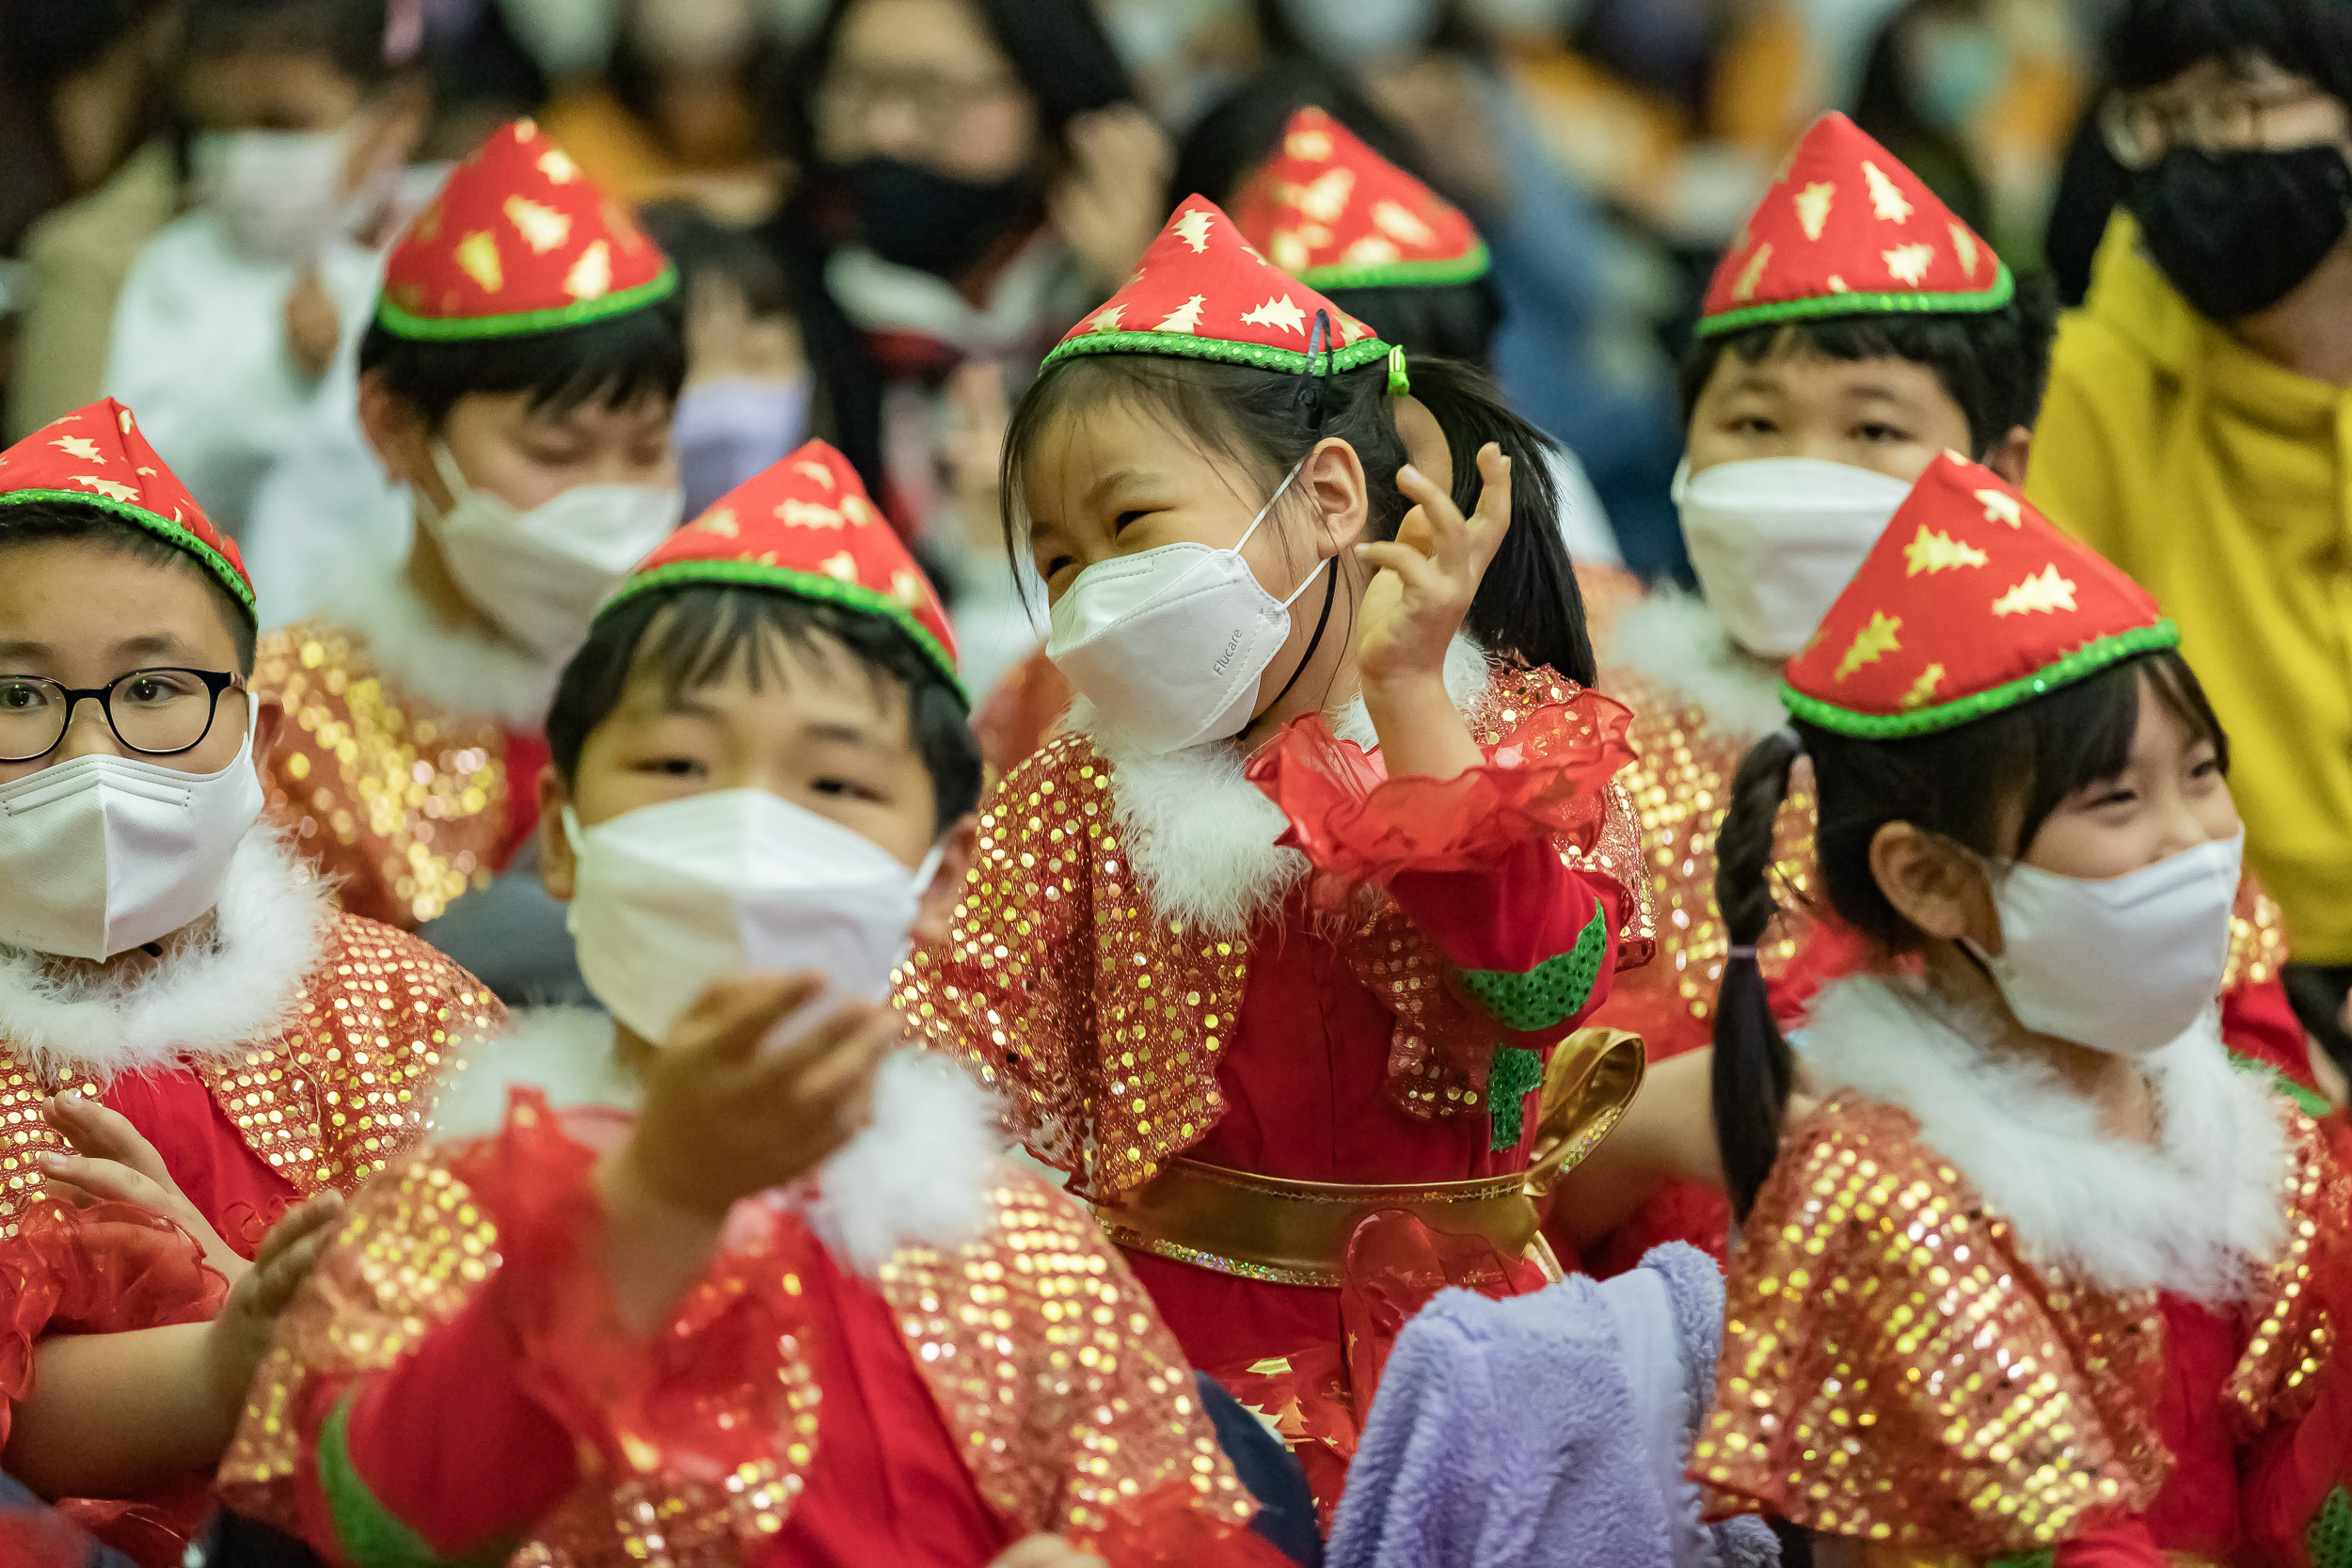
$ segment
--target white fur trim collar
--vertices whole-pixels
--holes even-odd
[[[1003,1146],[995,1098],[955,1063],[933,1053],[907,1048],[885,1059],[875,1081],[872,1121],[805,1180],[770,1195],[772,1200],[797,1209],[837,1260],[870,1279],[892,1256],[912,1245],[955,1248],[984,1232],[993,1221],[987,1193]],[[636,1111],[642,1103],[642,1087],[614,1062],[611,1020],[589,1008],[543,1008],[518,1014],[506,1032],[485,1045],[447,1081],[428,1119],[435,1137],[486,1137],[501,1125],[512,1087],[538,1086],[558,1107],[594,1104]]]
[[[293,854],[274,827],[257,821],[233,854],[218,900],[213,939],[167,949],[167,956],[125,984],[87,970],[61,971],[44,955],[0,945],[0,1039],[50,1081],[72,1072],[104,1083],[122,1073],[161,1069],[190,1060],[229,1059],[277,1038],[297,1005],[304,983],[324,954],[333,911],[326,885]]]
[[[1079,695],[1072,705],[1067,722],[1112,764],[1111,801],[1127,856],[1156,915],[1224,936],[1243,936],[1260,916],[1272,913],[1308,867],[1305,855],[1275,844],[1288,826],[1279,808],[1244,776],[1245,757],[1231,741],[1215,741],[1171,752],[1152,753],[1136,747],[1089,699]],[[1470,638],[1457,636],[1448,650],[1444,680],[1457,706],[1468,710],[1482,698],[1492,676],[1486,657]],[[1335,735],[1369,748],[1377,743],[1361,695],[1326,716]]]
[[[512,729],[535,730],[544,724],[562,672],[563,660],[548,665],[511,641],[473,628],[454,626],[438,617],[407,582],[397,565],[386,564],[377,571],[357,571],[342,575],[321,607],[320,614],[366,637],[369,654],[391,681],[457,715],[486,714]]]
[[[2245,1299],[2255,1269],[2277,1255],[2286,1237],[2280,1194],[2291,1156],[2279,1103],[2264,1084],[2232,1066],[2211,1013],[2179,1039],[2144,1059],[2160,1117],[2159,1145],[2152,1148],[2111,1136],[2100,1129],[2093,1108],[2039,1064],[1977,1044],[1963,1020],[1917,982],[1867,977],[1836,981],[1820,991],[1800,1041],[1804,1060],[1823,1090],[1842,1085],[1912,1114],[1924,1142],[1947,1159],[2010,1223],[2028,1257],[2054,1263],[2083,1283],[2109,1291],[2159,1287],[2217,1306]]]
[[[1603,664],[1631,672],[1670,691],[1678,693],[1705,711],[1723,731],[1748,739],[1758,738],[1788,722],[1775,666],[1737,646],[1704,601],[1669,585],[1655,589],[1619,610],[1606,635]]]

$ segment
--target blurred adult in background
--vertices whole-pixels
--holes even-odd
[[[428,119],[429,95],[420,74],[396,69],[389,56],[387,0],[186,0],[184,51],[176,91],[191,133],[188,152],[194,208],[167,225],[136,261],[120,294],[103,381],[105,391],[139,410],[144,431],[215,521],[233,536],[243,532],[257,487],[278,459],[299,444],[321,417],[348,419],[356,399],[353,353],[375,296],[384,245],[419,196],[403,175]]]
[[[0,256],[21,260],[10,293],[18,323],[12,372],[7,376],[6,437],[11,441],[96,399],[118,294],[135,257],[176,210],[179,184],[164,129],[168,99],[163,87],[176,34],[177,6],[170,0],[9,0],[0,7]]]
[[[2131,0],[2112,42],[2103,131],[2125,179],[2123,201],[2100,248],[2086,306],[2062,324],[2027,483],[2036,503],[2148,587],[2176,621],[2232,741],[2249,861],[2285,910],[2294,960],[2287,981],[2306,1024],[2345,1060],[2342,1010],[2352,973],[2352,462],[2343,432],[2352,428],[2352,10],[2336,0]]]

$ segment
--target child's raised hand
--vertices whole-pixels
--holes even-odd
[[[1377,689],[1434,679],[1441,684],[1446,654],[1508,529],[1511,516],[1511,461],[1491,442],[1477,454],[1483,487],[1476,511],[1466,518],[1445,492],[1410,465],[1398,472],[1399,488],[1416,503],[1401,523],[1395,541],[1359,545],[1358,555],[1379,569],[1367,589],[1359,614],[1359,668],[1368,703],[1376,701]]]
[[[339,1194],[318,1193],[281,1218],[265,1237],[253,1262],[235,1282],[227,1301],[207,1335],[206,1351],[215,1392],[226,1411],[241,1409],[247,1387],[271,1341],[276,1319],[314,1267],[321,1252],[332,1238],[345,1206]]]
[[[880,1063],[900,1037],[898,1017],[886,1005],[842,1003],[781,1050],[762,1047],[779,1022],[810,1004],[822,989],[821,976],[805,973],[789,975],[751,975],[713,984],[684,1012],[645,1070],[645,1106],[614,1174],[645,1196],[715,1222],[739,1199],[805,1175],[854,1135],[869,1119],[873,1080]]]

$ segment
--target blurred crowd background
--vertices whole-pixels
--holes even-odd
[[[1299,102],[1319,102],[1469,212],[1492,245],[1502,321],[1493,365],[1517,405],[1581,457],[1595,505],[1582,546],[1655,578],[1687,573],[1667,488],[1680,445],[1674,372],[1708,269],[1795,135],[1824,108],[1844,108],[2026,273],[2048,270],[2065,300],[2079,299],[2117,180],[2087,115],[2109,0],[0,0],[0,382],[10,440],[104,392],[124,397],[215,518],[246,536],[271,622],[303,613],[347,546],[286,469],[337,442],[318,421],[349,419],[351,353],[373,297],[382,249],[447,165],[504,119],[529,113],[599,182],[636,201],[687,275],[692,363],[676,429],[690,510],[811,434],[843,447],[958,596],[977,687],[1030,645],[998,542],[993,469],[1006,410],[1047,347],[1122,278],[1176,198],[1195,190],[1223,200]],[[210,211],[213,249],[187,243],[128,279],[177,219]]]

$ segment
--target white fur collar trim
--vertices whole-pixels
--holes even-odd
[[[872,1121],[806,1180],[770,1196],[773,1201],[798,1209],[834,1258],[869,1279],[898,1252],[913,1246],[956,1248],[984,1232],[993,1221],[988,1193],[1003,1144],[996,1100],[956,1063],[934,1053],[907,1049],[885,1058],[875,1081]],[[612,1025],[603,1014],[583,1008],[544,1008],[524,1013],[450,1078],[431,1112],[430,1126],[437,1138],[489,1136],[501,1125],[512,1087],[538,1086],[557,1107],[594,1104],[636,1111],[643,1090],[612,1059]]]
[[[355,571],[341,577],[337,589],[326,595],[320,614],[366,637],[368,652],[389,680],[457,715],[486,714],[512,729],[535,730],[544,723],[562,673],[563,661],[548,665],[509,641],[473,628],[453,626],[437,616],[410,587],[397,565],[387,564],[377,571]]]
[[[1068,723],[1112,764],[1111,800],[1126,854],[1156,915],[1223,936],[1243,936],[1260,916],[1272,913],[1307,869],[1305,855],[1275,844],[1288,825],[1279,808],[1244,776],[1245,758],[1231,741],[1216,741],[1164,754],[1137,749],[1089,700],[1080,695],[1072,704]],[[1444,680],[1458,707],[1468,709],[1481,700],[1492,674],[1486,656],[1469,638],[1457,637],[1448,650]],[[1335,734],[1367,747],[1377,743],[1360,695],[1326,717]]]
[[[1698,705],[1723,731],[1754,740],[1788,722],[1775,667],[1739,647],[1702,600],[1670,586],[1661,586],[1617,611],[1607,633],[1602,655],[1604,664],[1630,671]]]
[[[2245,1299],[2255,1269],[2277,1255],[2286,1237],[2280,1192],[2291,1156],[2279,1105],[2265,1085],[2232,1067],[2211,1013],[2179,1039],[2144,1059],[2162,1125],[2153,1148],[2111,1136],[2099,1127],[2094,1110],[2039,1064],[1976,1044],[1964,1022],[1915,982],[1855,977],[1824,987],[1802,1033],[1803,1057],[1823,1089],[1842,1085],[1912,1114],[1926,1144],[1946,1158],[2010,1224],[2028,1256],[2056,1264],[2082,1282],[2109,1291],[2155,1287],[2217,1306]]]
[[[162,959],[125,984],[88,972],[61,972],[43,955],[0,945],[0,1038],[50,1081],[72,1072],[104,1083],[125,1072],[163,1069],[189,1060],[229,1059],[277,1038],[297,1005],[304,983],[323,956],[333,911],[327,886],[294,855],[272,826],[257,821],[233,854],[215,911],[215,928],[212,941],[170,948]]]

